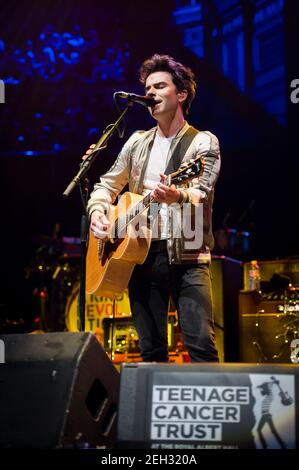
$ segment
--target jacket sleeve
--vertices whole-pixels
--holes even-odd
[[[101,176],[99,182],[95,184],[86,208],[90,217],[92,212],[96,210],[108,213],[110,204],[114,202],[121,191],[128,182],[130,157],[132,145],[138,138],[139,134],[136,132],[130,137],[124,145],[115,162],[105,175]]]
[[[204,169],[203,173],[199,179],[197,178],[193,180],[189,188],[187,188],[188,197],[189,201],[195,204],[199,202],[205,203],[209,198],[210,194],[212,193],[219,174],[221,163],[219,144],[217,137],[213,134],[207,131],[200,132],[196,140],[195,156],[200,156],[204,157]]]

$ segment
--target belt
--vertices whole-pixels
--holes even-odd
[[[150,252],[157,252],[166,251],[167,249],[167,241],[166,239],[164,240],[152,240],[151,243],[150,248]]]

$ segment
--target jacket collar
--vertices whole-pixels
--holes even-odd
[[[181,138],[184,134],[190,127],[190,126],[187,121],[185,121],[183,126],[174,137],[173,140],[177,140]],[[148,131],[148,135],[153,137],[153,139],[155,138],[158,128],[159,127],[155,126]]]

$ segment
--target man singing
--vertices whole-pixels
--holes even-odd
[[[196,86],[193,71],[167,55],[155,54],[140,66],[140,81],[144,85],[146,95],[154,99],[155,103],[148,109],[157,125],[148,131],[136,131],[126,142],[114,164],[95,186],[88,203],[91,230],[96,238],[106,240],[109,236],[110,227],[107,212],[125,185],[129,183],[129,191],[140,194],[146,194],[150,191],[153,199],[158,205],[159,230],[157,235],[152,239],[147,258],[143,264],[135,266],[129,284],[129,295],[133,320],[140,340],[141,355],[144,361],[164,362],[168,360],[167,323],[169,299],[171,295],[178,313],[185,346],[192,362],[218,362],[218,354],[215,347],[210,274],[211,250],[214,244],[211,223],[214,188],[220,169],[220,154],[218,140],[211,132],[198,130],[188,124],[185,119],[196,92]],[[194,178],[188,186],[178,187],[173,184],[169,186],[165,183],[166,174],[176,171],[179,165],[201,155],[204,160],[204,171],[200,178]],[[200,226],[203,233],[201,237],[193,237],[201,243],[190,243],[182,233],[180,237],[173,233],[174,218],[178,211],[170,209],[177,206],[184,217],[189,216],[201,217]]]

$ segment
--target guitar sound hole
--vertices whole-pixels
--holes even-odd
[[[114,243],[107,241],[105,244],[104,257],[105,259],[110,258],[117,249],[120,244],[122,243],[123,239],[116,239]]]

